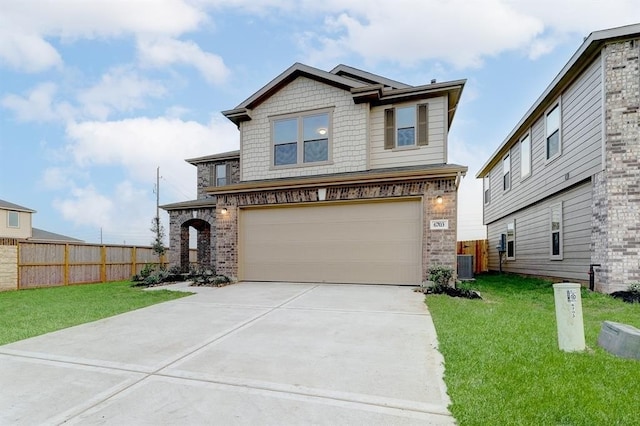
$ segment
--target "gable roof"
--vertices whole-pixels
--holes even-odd
[[[489,173],[515,143],[520,136],[546,109],[562,92],[569,84],[575,80],[600,52],[605,44],[633,37],[640,36],[640,23],[592,32],[583,42],[567,63],[517,124],[498,148],[477,173],[476,178],[482,178]]]
[[[0,209],[10,210],[17,211],[32,213],[36,213],[36,211],[7,201],[0,199]]]
[[[466,80],[461,80],[417,86],[412,86],[371,73],[344,65],[339,65],[329,72],[299,63],[294,64],[232,110],[223,111],[222,114],[237,125],[241,122],[251,120],[250,111],[266,100],[292,81],[301,76],[351,92],[355,103],[362,103],[367,102],[378,105],[413,99],[423,99],[431,97],[447,95],[449,99],[449,126],[450,126]]]

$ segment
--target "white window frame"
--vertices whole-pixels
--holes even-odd
[[[544,150],[545,154],[546,162],[550,162],[562,155],[562,135],[562,106],[561,99],[559,99],[553,103],[551,107],[546,110],[543,118],[544,120]],[[552,155],[549,155],[549,139],[551,135],[555,133],[556,129],[558,133],[558,148],[557,152]],[[548,116],[557,108],[558,114],[558,125],[557,129],[548,127]]]
[[[491,198],[490,172],[488,175],[484,177],[483,182],[483,196],[484,204],[486,205],[490,204]]]
[[[520,141],[520,163],[521,181],[531,176],[532,168],[531,134],[529,131]],[[523,152],[526,152],[527,158],[523,157]]]
[[[502,162],[503,168],[503,190],[508,192],[511,188],[511,162],[510,151],[503,158]]]
[[[514,218],[511,222],[507,222],[506,231],[506,245],[505,249],[506,251],[505,255],[507,260],[516,260],[516,227],[515,229],[516,222]],[[509,245],[511,241],[513,250],[510,256],[509,254]],[[511,235],[509,234],[512,230]]]
[[[214,169],[214,184],[216,187],[220,186],[224,186],[228,184],[229,182],[229,178],[227,175],[228,169],[229,169],[227,164],[225,163],[221,163],[223,164],[215,164]],[[224,177],[220,177],[219,168],[223,170],[224,172]],[[224,183],[219,183],[220,179],[224,179]]]
[[[418,118],[416,105],[410,105],[406,106],[401,106],[395,107],[395,149],[402,149],[415,148],[417,145],[417,131],[418,133],[417,124]],[[401,110],[411,110],[413,119],[413,126],[400,128],[398,125],[400,113],[398,112]],[[398,140],[399,130],[411,128],[413,129],[413,141],[411,144],[403,145],[399,145]]]
[[[20,228],[20,212],[11,210],[7,212],[7,227],[10,228]],[[12,224],[12,217],[15,218],[15,224]]]
[[[549,209],[549,251],[550,260],[563,260],[563,245],[564,241],[563,234],[563,205],[561,201],[560,203],[556,203],[550,206]],[[558,249],[558,253],[556,254],[553,253],[553,242],[554,238],[553,235],[557,232],[558,234],[558,240],[559,244]],[[553,230],[554,216],[554,212],[559,212],[559,226],[557,230]]]
[[[333,120],[333,108],[323,108],[323,109],[304,111],[305,112],[287,114],[269,117],[270,125],[270,169],[280,169],[304,167],[332,164],[332,156],[333,134],[332,124]],[[326,114],[328,119],[327,138],[327,160],[312,162],[304,162],[304,128],[303,123],[304,117]],[[297,160],[295,164],[275,165],[275,155],[274,122],[293,119],[297,119],[297,139],[296,152]]]

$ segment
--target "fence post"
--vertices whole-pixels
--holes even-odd
[[[63,285],[65,286],[69,285],[69,245],[67,242],[65,245],[64,252],[63,281]]]
[[[131,249],[131,275],[132,277],[137,274],[137,257],[136,248],[134,245]]]
[[[21,287],[21,278],[20,280],[21,273],[21,269],[20,248],[20,242],[16,242],[16,248],[17,252],[16,254],[16,258],[17,266],[16,264],[17,270],[17,278],[16,287],[18,291]]]
[[[102,283],[106,282],[106,246],[102,245],[101,248],[101,263],[100,278]]]

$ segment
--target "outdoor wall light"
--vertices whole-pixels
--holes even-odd
[[[223,215],[227,215],[228,213],[228,209],[226,208],[222,208],[220,211],[221,214]]]
[[[438,204],[442,204],[443,202],[443,197],[439,195],[436,198],[436,203]]]

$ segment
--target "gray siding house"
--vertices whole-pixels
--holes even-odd
[[[487,226],[490,254],[489,269],[522,274],[544,276],[573,281],[588,281],[590,264],[597,264],[595,278],[597,291],[608,292],[624,289],[632,282],[640,281],[640,74],[639,67],[640,45],[640,24],[635,24],[591,33],[564,67],[477,174],[484,182],[484,222]],[[498,245],[504,249],[501,266]]]

